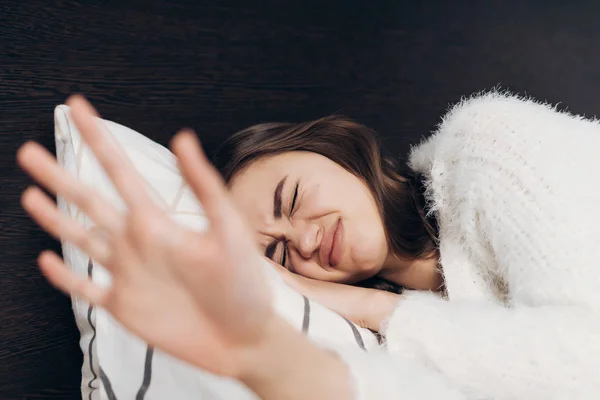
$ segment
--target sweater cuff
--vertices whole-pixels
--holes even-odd
[[[351,348],[334,347],[329,349],[334,351],[348,367],[350,377],[353,388],[354,400],[396,400],[400,398],[407,400],[439,399],[452,400],[466,400],[461,392],[450,386],[448,382],[438,373],[422,366],[392,357],[382,348],[368,352],[353,347]]]
[[[385,339],[385,345],[390,353],[402,357],[402,359],[427,365],[427,361],[422,351],[422,335],[431,329],[436,329],[428,322],[432,317],[435,318],[439,317],[439,312],[444,310],[448,302],[435,293],[424,291],[412,291],[401,295],[394,311],[390,317],[382,323],[380,331],[383,335]]]

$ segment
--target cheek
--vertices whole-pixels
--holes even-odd
[[[370,192],[363,191],[360,196],[355,197],[356,201],[352,203],[352,208],[348,210],[349,216],[355,220],[355,233],[357,237],[355,240],[357,257],[360,257],[373,268],[373,264],[380,268],[387,257],[388,251],[388,246],[385,231],[384,224],[375,201]]]
[[[327,185],[323,182],[315,183],[302,201],[302,211],[303,217],[319,217],[331,213],[342,217],[346,225],[346,238],[349,248],[342,266],[338,269],[342,270],[346,280],[356,276],[374,275],[378,273],[386,259],[388,254],[388,246],[384,228],[380,213],[374,198],[368,188],[352,176],[341,175],[337,180],[331,180]]]
[[[351,256],[355,264],[359,266],[362,271],[375,271],[376,274],[382,266],[388,255],[388,246],[384,230],[377,214],[372,218],[363,220],[355,225],[352,240],[352,245]]]

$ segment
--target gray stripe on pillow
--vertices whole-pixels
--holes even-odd
[[[353,323],[349,320],[345,318],[344,319],[349,325],[350,326],[356,341],[358,345],[361,349],[366,350],[364,343],[364,342],[360,333],[356,327],[354,323]]]
[[[151,382],[152,372],[152,366],[153,354],[154,350],[151,346],[147,346],[147,348],[144,366],[144,372],[142,384],[136,396],[136,400],[144,400],[145,395],[149,388]]]
[[[304,304],[304,310],[302,326],[302,332],[306,334],[308,333],[310,321],[310,303],[309,299],[305,296],[303,294]]]
[[[93,344],[95,343],[96,335],[96,328],[92,321],[92,313],[94,309],[93,305],[90,303],[88,307],[87,320],[93,332],[92,337],[88,344],[88,353],[89,365],[93,378],[89,380],[88,385],[90,389],[88,400],[92,400],[92,396],[97,387],[91,385],[96,381],[98,377],[94,369],[93,362]],[[92,279],[93,266],[93,262],[91,258],[89,258],[88,265],[87,274],[88,278]]]
[[[100,381],[101,380],[107,396],[109,400],[117,400],[117,399],[112,388],[110,381],[107,376],[104,372],[102,368],[100,367],[99,373],[100,377]]]

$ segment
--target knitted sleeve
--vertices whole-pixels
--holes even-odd
[[[416,360],[404,359],[392,356],[383,350],[366,352],[353,347],[351,348],[334,348],[342,359],[348,365],[353,383],[356,400],[427,400],[432,399],[455,400],[468,400],[461,391],[451,385],[447,379],[439,372],[421,364]]]
[[[591,398],[600,395],[600,381],[596,378],[600,367],[600,194],[600,126],[598,122],[571,115],[532,101],[493,93],[464,101],[447,115],[436,134],[412,154],[413,167],[430,173],[429,194],[441,225],[440,238],[455,247],[454,254],[466,254],[469,263],[442,262],[445,273],[457,277],[449,289],[449,302],[425,292],[406,295],[387,325],[388,348],[398,357],[410,357],[438,371],[471,397],[502,399],[526,398],[538,399]],[[456,293],[462,287],[471,287],[474,280],[496,293],[504,303],[471,298]]]
[[[461,300],[455,301],[446,301],[434,294],[426,292],[415,292],[403,296],[394,314],[387,323],[386,335],[388,351],[392,357],[409,365],[423,366],[437,373],[469,399],[538,399],[551,400],[595,398],[600,394],[600,381],[597,376],[600,369],[600,314],[574,306],[517,306],[508,309],[496,303]]]
[[[452,109],[430,142],[436,150],[423,153],[430,156],[431,190],[441,225],[441,239],[460,244],[474,263],[474,267],[488,284],[509,289],[508,303],[530,306],[575,305],[600,309],[600,128],[598,122],[571,115],[532,101],[493,93],[467,101]]]

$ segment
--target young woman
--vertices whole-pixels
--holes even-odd
[[[43,272],[55,286],[106,308],[128,328],[157,347],[209,371],[239,379],[264,399],[418,399],[441,398],[472,399],[535,399],[594,398],[600,394],[600,296],[597,289],[600,282],[600,190],[593,184],[599,170],[600,128],[597,123],[574,117],[528,101],[491,94],[459,104],[446,116],[437,133],[410,153],[410,169],[400,171],[380,156],[372,131],[347,119],[332,117],[305,124],[268,124],[249,128],[230,139],[217,157],[228,187],[203,155],[193,133],[183,132],[174,137],[173,148],[186,178],[203,205],[212,227],[203,235],[176,225],[146,196],[143,183],[125,157],[106,139],[91,117],[95,111],[80,97],[71,98],[72,117],[129,206],[130,213],[121,216],[99,196],[62,171],[49,153],[34,143],[25,144],[18,154],[19,164],[44,186],[70,199],[97,222],[99,229],[89,232],[60,214],[53,203],[39,188],[29,188],[23,194],[23,206],[50,234],[72,241],[112,271],[114,285],[106,290],[73,275],[55,254],[43,253],[38,260]],[[387,355],[318,347],[285,323],[273,312],[263,268],[265,256],[284,267],[278,270],[292,286],[367,327],[381,332],[386,338]],[[416,289],[397,296],[399,286]]]

